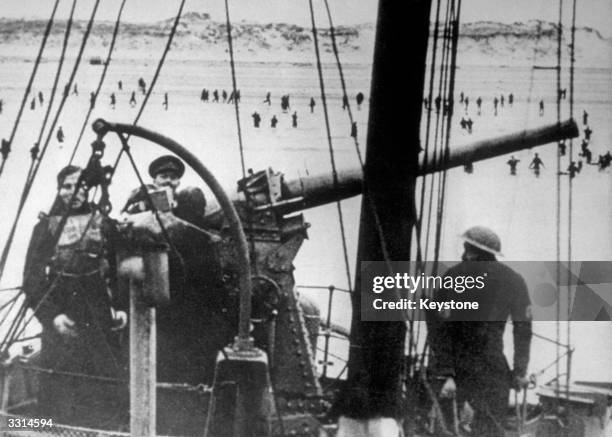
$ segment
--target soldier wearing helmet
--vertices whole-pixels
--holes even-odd
[[[496,257],[501,255],[501,241],[494,231],[482,226],[476,226],[467,230],[462,236],[464,247],[462,262],[448,270],[443,276],[453,278],[485,275],[484,288],[477,291],[480,307],[476,314],[472,311],[456,311],[441,317],[431,316],[428,324],[436,374],[444,382],[440,394],[442,398],[455,397],[460,407],[467,401],[474,411],[474,435],[485,436],[503,436],[502,424],[506,412],[510,387],[518,389],[526,387],[528,381],[525,377],[529,360],[531,336],[530,300],[525,282],[520,275],[505,265],[498,262]],[[508,316],[513,320],[514,362],[511,371],[503,351],[503,336]],[[467,297],[467,293],[457,294],[451,289],[446,296],[444,291],[436,292],[436,299],[440,300],[450,296],[454,299],[472,299],[474,295]]]

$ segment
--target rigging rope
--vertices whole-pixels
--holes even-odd
[[[423,151],[424,157],[423,161],[426,166],[429,157],[430,139],[430,134],[431,118],[433,95],[433,87],[436,68],[437,49],[439,36],[440,16],[440,11],[441,1],[437,1],[436,16],[434,28],[432,54],[430,66],[429,88],[427,100],[427,116],[425,134],[425,147]],[[424,204],[427,176],[426,168],[421,180],[420,206],[418,218],[416,222],[417,240],[417,261],[423,261],[421,240],[422,236],[422,222],[424,210]]]
[[[226,24],[228,45],[229,49],[232,87],[235,98],[233,99],[237,128],[237,133],[241,164],[242,178],[246,180],[246,170],[245,165],[244,152],[241,129],[239,106],[239,102],[237,96],[237,88],[235,66],[231,29],[228,0],[225,0]]]
[[[561,155],[557,149],[556,158],[556,219],[555,223],[556,239],[556,280],[557,290],[560,290],[561,280],[560,260],[561,226],[560,220],[561,216]],[[561,118],[561,73],[562,51],[562,36],[563,0],[559,0],[559,5],[557,37],[557,45],[556,86],[556,111],[557,123],[560,124]],[[560,334],[561,300],[559,297],[556,302],[556,336],[557,342],[560,342]],[[560,365],[561,353],[559,343],[556,346],[556,374],[560,375]],[[556,402],[559,403],[559,390],[556,390]]]
[[[447,3],[444,23],[442,51],[440,66],[441,71],[438,86],[438,91],[436,109],[436,120],[434,134],[434,148],[432,161],[435,163],[441,158],[438,156],[441,152],[441,145],[438,138],[443,134],[439,131],[444,128],[440,126],[446,114],[447,97],[444,92],[444,88],[448,63],[448,32],[450,12],[450,2]],[[437,173],[431,176],[428,207],[425,249],[424,258],[428,260],[432,211],[433,205],[434,185],[437,179],[439,188],[441,175]],[[428,130],[427,135],[430,135]]]
[[[33,69],[26,87],[24,93],[20,107],[8,141],[5,144],[4,139],[0,153],[3,159],[0,167],[0,176],[1,176],[10,152],[15,135],[20,122],[21,117],[29,95],[31,90],[32,85],[37,72],[48,37],[50,33],[59,2],[59,0],[56,0],[50,17],[46,27],[38,54],[34,64]]]
[[[357,133],[353,138],[356,154],[364,177],[363,186],[363,197],[372,214],[379,241],[381,246],[381,250],[383,258],[390,273],[392,271],[386,241],[377,209],[373,199],[369,192],[365,178],[365,164],[361,153]],[[343,71],[335,36],[335,31],[329,5],[327,0],[325,0],[325,4],[330,28],[330,35],[332,47],[339,73],[342,91],[343,101],[343,106],[346,102],[347,111],[351,127],[355,124],[350,103],[348,98]],[[345,265],[349,266],[347,257],[345,255]],[[348,283],[350,289],[352,289],[350,279]],[[343,239],[343,245],[346,245]]]
[[[80,144],[83,135],[91,115],[105,79],[108,68],[110,64],[120,25],[121,18],[124,7],[127,0],[122,0],[115,23],[110,45],[98,85],[94,93],[92,102],[84,120],[74,147],[69,160],[68,165],[71,165],[74,159]]]
[[[49,103],[37,141],[31,150],[32,158],[25,184],[22,192],[20,200],[12,226],[4,246],[2,254],[0,258],[0,282],[1,282],[8,256],[15,234],[17,225],[29,193],[29,185],[30,178],[36,163],[36,157],[38,154],[40,141],[41,141],[48,118],[50,114],[55,96],[65,56],[68,41],[71,29],[74,12],[77,0],[73,0],[73,2],[69,18],[67,24],[62,49],[54,82],[52,89]]]
[[[156,83],[163,65],[172,43],[182,12],[186,0],[181,0],[179,8],[172,27],[165,47],[155,72],[151,83],[140,108],[132,124],[136,126],[147,104],[153,89]],[[113,165],[113,174],[114,174],[124,151],[123,147],[119,152]],[[128,134],[126,141],[131,137]]]
[[[317,29],[315,19],[313,4],[312,0],[309,0],[310,14],[312,29],[314,48],[315,48],[316,62],[323,109],[330,157],[330,161],[332,169],[333,187],[337,190],[339,183],[335,160],[334,150],[332,141],[329,117],[325,92],[325,88],[320,55],[318,41]],[[352,284],[350,268],[348,257],[348,251],[346,243],[346,235],[341,202],[337,200],[336,204],[338,213],[342,243],[345,267],[346,271],[348,288],[352,290]]]
[[[571,278],[572,256],[572,222],[573,200],[573,187],[571,176],[568,180],[568,256],[567,260],[568,264],[568,287],[567,310],[567,344],[571,347],[568,351],[566,365],[566,397],[569,401],[569,386],[571,374],[571,361],[572,357],[571,342]],[[571,34],[570,48],[569,90],[569,113],[570,119],[574,120],[574,81],[575,59],[575,42],[576,20],[576,12],[577,0],[572,0],[572,7]],[[573,160],[573,138],[569,139],[569,158],[570,164]]]
[[[447,160],[450,150],[450,144],[451,126],[454,109],[454,92],[457,52],[459,29],[459,19],[461,7],[461,0],[456,1],[456,9],[454,0],[451,7],[451,19],[452,17],[451,28],[452,32],[451,39],[451,47],[450,49],[451,55],[448,91],[449,105],[450,109],[447,117],[446,134],[444,148],[443,162]],[[447,172],[446,169],[442,172],[441,183],[441,189],[439,193],[440,197],[437,221],[436,238],[436,242],[434,260],[437,263],[439,256],[445,195]]]

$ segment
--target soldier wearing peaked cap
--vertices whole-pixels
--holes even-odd
[[[448,270],[442,277],[484,277],[484,287],[472,294],[467,290],[461,293],[451,290],[438,290],[434,298],[440,302],[447,299],[462,300],[476,300],[480,303],[477,311],[453,311],[442,314],[428,315],[428,329],[436,374],[443,384],[440,394],[442,398],[455,397],[458,407],[468,402],[474,411],[474,436],[503,436],[505,431],[501,428],[506,412],[510,388],[518,389],[525,388],[528,383],[526,375],[529,360],[532,331],[530,301],[525,281],[520,275],[505,265],[498,262],[496,257],[501,255],[501,241],[493,231],[483,226],[476,226],[467,230],[462,236],[464,247],[462,262]],[[512,371],[504,355],[503,337],[508,317],[513,321],[514,361]]]
[[[152,161],[149,166],[148,172],[152,179],[152,184],[148,184],[146,188],[150,193],[167,187],[171,190],[170,206],[177,217],[184,219],[200,227],[201,223],[194,223],[194,219],[196,215],[203,219],[206,202],[204,195],[200,189],[196,187],[187,188],[177,193],[178,188],[185,171],[185,165],[180,159],[172,155],[163,155]],[[133,190],[123,210],[129,214],[133,214],[146,211],[151,209],[148,197],[144,192],[142,187]],[[197,210],[197,214],[188,214],[189,217],[183,217],[181,212]]]
[[[150,176],[155,179],[159,173],[164,172],[174,172],[179,179],[184,175],[185,170],[185,166],[181,160],[172,155],[164,155],[159,157],[152,161],[149,167],[148,171]]]
[[[231,341],[231,325],[236,322],[229,316],[226,290],[224,286],[220,252],[222,239],[207,227],[204,219],[206,199],[201,189],[197,187],[188,187],[178,191],[186,166],[177,156],[165,155],[152,160],[147,171],[152,179],[152,183],[134,190],[123,211],[129,215],[151,210],[150,199],[159,210],[161,205],[166,206],[168,215],[164,217],[168,239],[171,246],[168,259],[169,263],[170,302],[157,309],[157,377],[162,382],[200,384],[212,384],[216,352]],[[166,192],[170,205],[158,202],[162,191]]]

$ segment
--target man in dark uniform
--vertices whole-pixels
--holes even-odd
[[[120,357],[118,336],[114,330],[125,326],[127,319],[125,311],[113,308],[125,309],[126,303],[113,294],[114,283],[113,224],[89,204],[84,189],[76,191],[82,168],[70,165],[61,170],[57,177],[58,195],[48,215],[42,214],[32,234],[25,263],[23,286],[27,304],[34,312],[42,327],[40,366],[52,372],[40,374],[39,404],[41,411],[61,422],[95,424],[97,420],[104,421],[119,411],[119,390],[128,388],[101,383],[96,377],[125,378],[125,364]]]
[[[474,435],[492,437],[504,435],[502,425],[507,407],[510,387],[517,389],[526,387],[528,382],[525,376],[529,360],[531,338],[532,334],[530,300],[525,282],[521,276],[495,259],[500,254],[501,244],[498,236],[488,228],[476,226],[463,233],[464,251],[461,263],[449,269],[442,277],[484,277],[484,288],[475,291],[459,293],[452,290],[442,290],[436,293],[436,300],[478,300],[479,310],[449,310],[429,324],[430,341],[435,362],[436,373],[444,382],[440,395],[444,398],[455,397],[458,406],[462,406],[467,401],[474,411]],[[514,349],[514,364],[511,372],[503,352],[503,336],[507,320],[510,315],[513,323]]]
[[[186,168],[181,160],[171,155],[164,155],[152,161],[149,167],[149,174],[153,180],[147,187],[149,191],[168,187],[175,197],[166,229],[172,247],[169,253],[170,281],[170,304],[157,308],[157,368],[159,381],[196,384],[212,384],[216,353],[230,342],[235,332],[235,321],[231,320],[227,292],[224,282],[220,253],[221,238],[206,227],[204,218],[206,199],[201,189],[194,187],[177,191]],[[141,213],[150,209],[146,194],[139,188],[134,190],[123,210],[129,214]]]

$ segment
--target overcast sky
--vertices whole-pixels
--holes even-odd
[[[462,0],[462,22],[486,20],[508,23],[533,19],[542,19],[548,21],[557,21],[559,0]],[[231,17],[235,21],[245,20],[263,22],[287,22],[306,26],[310,24],[308,0],[229,0]],[[155,21],[168,18],[176,14],[180,0],[127,0],[124,16],[125,21],[140,22]],[[328,0],[335,24],[351,24],[376,21],[377,0]],[[595,27],[606,36],[610,36],[612,27],[612,0],[577,0],[577,25]],[[0,15],[6,17],[47,18],[55,0],[0,0],[1,6]],[[214,20],[224,20],[224,0],[186,0],[185,11],[209,12]],[[121,0],[102,0],[98,17],[109,20],[114,19]],[[79,0],[76,15],[80,18],[87,18],[93,5],[94,0]],[[322,26],[326,21],[324,0],[314,0],[318,23]],[[59,17],[67,17],[72,1],[68,0],[61,0]],[[564,21],[569,27],[572,0],[564,0]]]

